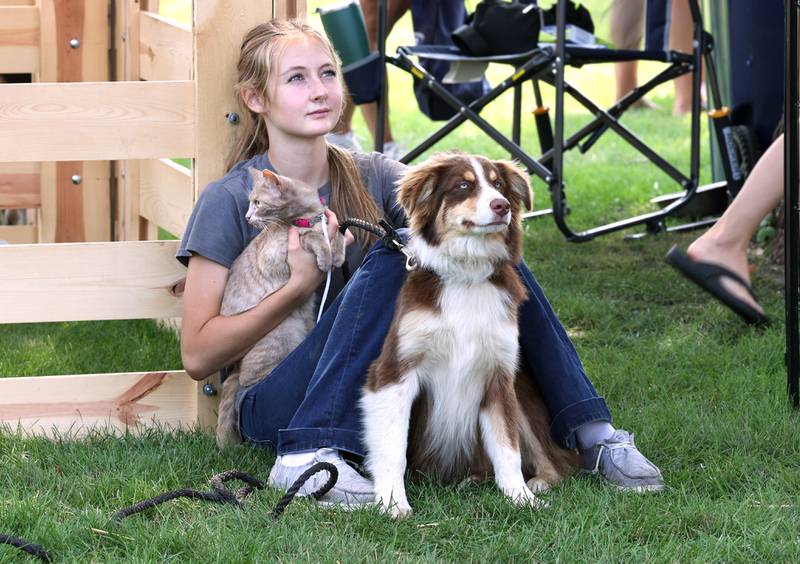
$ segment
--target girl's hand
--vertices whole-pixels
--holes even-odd
[[[332,242],[339,228],[339,222],[335,213],[328,208],[325,208],[324,213],[325,213],[328,227],[328,240]],[[345,246],[346,246],[353,242],[355,239],[349,229],[344,232]]]
[[[288,245],[287,260],[290,270],[290,277],[286,286],[295,289],[304,297],[311,295],[317,287],[321,284],[326,275],[318,268],[316,258],[314,254],[304,249],[300,243],[299,236],[299,231],[294,227],[290,227],[288,234]]]

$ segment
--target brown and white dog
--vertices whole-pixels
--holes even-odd
[[[403,516],[412,512],[405,493],[404,475],[406,468],[423,471],[447,482],[493,474],[499,489],[516,503],[540,508],[546,504],[534,494],[562,479],[566,471],[578,464],[577,453],[557,447],[549,436],[550,416],[529,376],[519,376],[518,307],[527,294],[514,267],[521,259],[520,211],[522,204],[531,209],[531,193],[527,175],[509,162],[456,153],[440,154],[409,170],[398,184],[398,200],[408,216],[411,238],[408,247],[419,261],[418,269],[410,273],[400,293],[393,320],[381,354],[371,365],[361,402],[368,455],[366,465],[374,481],[376,502],[393,517]]]

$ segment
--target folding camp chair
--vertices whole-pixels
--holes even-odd
[[[693,24],[693,52],[688,54],[663,49],[619,50],[573,43],[566,40],[566,1],[557,0],[555,44],[543,44],[526,53],[486,57],[468,57],[453,46],[424,46],[400,47],[395,56],[385,55],[381,42],[381,56],[387,62],[410,73],[455,110],[455,114],[437,131],[403,157],[402,162],[410,162],[462,124],[469,120],[523,164],[530,174],[537,176],[548,185],[552,201],[552,209],[525,215],[531,217],[552,213],[558,227],[570,241],[589,241],[596,236],[644,224],[647,233],[681,230],[706,226],[715,220],[708,220],[678,227],[666,227],[665,219],[690,203],[699,191],[725,191],[727,199],[736,195],[743,181],[736,158],[735,148],[730,140],[731,123],[728,109],[722,106],[712,54],[713,42],[710,34],[703,30],[701,14],[697,0],[689,0]],[[613,131],[677,183],[683,192],[659,210],[581,231],[574,231],[567,223],[568,206],[563,177],[564,152],[577,148],[584,154],[605,132]],[[623,113],[657,86],[701,67],[703,60],[714,109],[709,113],[714,131],[722,151],[721,157],[726,181],[699,188],[700,118],[700,73],[694,73],[691,124],[690,168],[688,176],[684,174],[618,121]],[[644,84],[634,89],[608,109],[603,110],[564,78],[565,67],[634,60],[660,61],[667,64],[666,68]],[[508,77],[478,99],[466,105],[451,93],[422,65],[421,60],[443,60],[462,67],[491,63],[509,64],[514,69]],[[531,82],[537,107],[533,112],[542,154],[536,159],[520,147],[522,86],[527,82]],[[514,96],[512,133],[510,139],[480,116],[480,110],[512,87]],[[564,126],[564,94],[569,95],[595,116],[575,133],[565,139]],[[542,102],[540,82],[555,88],[555,108],[552,120]],[[383,115],[379,113],[378,124],[383,125]],[[386,37],[384,27],[378,37]]]

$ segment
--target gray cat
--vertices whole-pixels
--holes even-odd
[[[345,258],[344,236],[338,232],[330,244],[325,233],[326,223],[322,221],[323,207],[316,190],[301,182],[274,174],[270,171],[250,168],[253,184],[246,220],[251,224],[262,229],[232,264],[223,297],[220,313],[227,316],[250,310],[266,297],[285,285],[290,275],[287,255],[289,227],[294,224],[299,230],[301,246],[315,255],[319,269],[327,273],[333,266],[341,266]],[[305,337],[315,324],[316,296],[312,295],[308,301],[291,312],[284,320],[261,339],[238,361],[232,366],[222,388],[216,433],[217,443],[220,448],[242,442],[236,409],[237,392],[264,379]]]

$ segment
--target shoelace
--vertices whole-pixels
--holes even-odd
[[[596,474],[599,470],[600,461],[604,450],[614,450],[626,448],[633,447],[635,448],[634,441],[634,435],[630,434],[628,439],[616,442],[609,444],[601,444],[596,459],[594,467],[595,468],[591,471]]]

